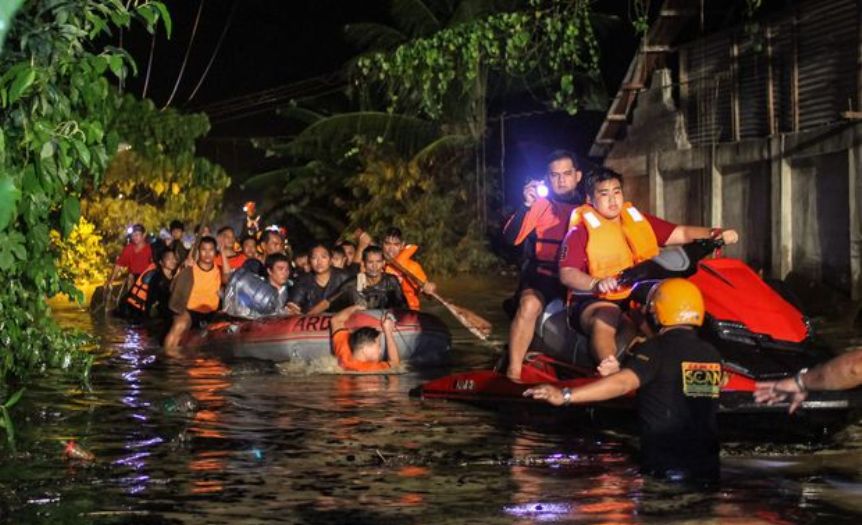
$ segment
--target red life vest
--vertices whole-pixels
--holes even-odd
[[[142,313],[147,313],[147,304],[149,288],[149,283],[153,276],[153,272],[157,271],[157,266],[151,262],[146,268],[137,278],[126,297],[126,303],[132,308]]]
[[[582,205],[571,214],[570,227],[581,226],[587,228],[588,236],[586,251],[589,273],[594,278],[601,279],[614,276],[640,262],[658,255],[659,249],[655,233],[646,218],[631,203],[625,202],[618,221],[606,219],[590,205]],[[630,289],[625,289],[601,295],[602,298],[613,300],[625,298],[629,295]]]
[[[530,257],[535,264],[537,272],[545,275],[556,276],[558,272],[558,259],[560,246],[568,230],[568,221],[576,205],[543,198],[538,198],[532,205],[525,218],[520,232],[515,241],[516,246],[521,243],[535,230],[536,236],[533,252]]]

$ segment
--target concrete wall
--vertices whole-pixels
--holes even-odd
[[[841,123],[812,130],[738,142],[691,146],[685,138],[679,136],[680,125],[670,126],[682,116],[665,97],[670,76],[663,72],[654,81],[646,96],[639,96],[631,127],[637,127],[614,146],[605,160],[605,165],[625,175],[626,197],[645,209],[677,223],[732,227],[740,230],[741,242],[727,251],[729,256],[738,257],[773,277],[785,278],[790,272],[825,284],[856,299],[862,299],[862,159],[862,123]],[[649,120],[644,115],[669,123],[648,130]]]

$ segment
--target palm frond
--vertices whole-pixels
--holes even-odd
[[[441,29],[443,26],[435,14],[423,0],[391,0],[390,10],[390,14],[399,30],[411,38],[420,38],[428,36]]]
[[[368,50],[379,51],[392,49],[408,41],[409,39],[408,35],[391,26],[379,23],[354,23],[345,26],[343,32],[345,39],[353,46],[364,51]]]
[[[310,125],[326,117],[325,115],[319,112],[294,104],[290,104],[279,108],[276,112],[277,114],[290,120],[296,121]]]
[[[420,164],[429,162],[436,158],[471,147],[475,144],[474,139],[467,135],[454,134],[441,137],[427,145],[412,158],[411,162]]]

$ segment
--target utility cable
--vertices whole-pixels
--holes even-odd
[[[144,84],[141,97],[142,99],[146,98],[152,67],[153,62],[155,45],[156,41],[156,34],[157,33],[153,32],[151,43],[150,50]]]
[[[186,102],[190,102],[195,96],[205,79],[219,51],[230,26],[236,10],[237,4],[237,0],[234,0],[233,4],[225,25],[210,59],[197,84]]]
[[[206,0],[201,0],[187,48],[178,76],[177,80],[171,94],[162,109],[163,111],[171,104],[181,82],[189,58],[202,12]]]

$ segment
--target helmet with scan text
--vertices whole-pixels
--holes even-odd
[[[686,279],[678,278],[672,278],[661,282],[651,290],[648,300],[648,309],[657,324],[664,327],[685,325],[694,326],[701,326],[704,321],[704,303],[702,295],[696,285]]]

